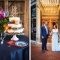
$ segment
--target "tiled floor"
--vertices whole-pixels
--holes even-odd
[[[31,60],[60,60],[60,52],[52,52],[51,50],[51,46],[49,46],[47,47],[49,51],[47,51],[44,53],[41,52],[41,46],[38,46],[34,44],[32,44],[31,47]]]

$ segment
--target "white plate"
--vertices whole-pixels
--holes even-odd
[[[15,42],[15,45],[20,46],[27,46],[29,44],[26,42],[22,41],[19,41]]]

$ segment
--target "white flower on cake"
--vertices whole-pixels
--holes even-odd
[[[9,22],[11,22],[15,24],[20,24],[20,17],[10,17],[9,20]]]
[[[7,25],[12,27],[10,28],[18,28],[22,27],[22,24],[16,24],[18,25],[14,24],[9,24]]]

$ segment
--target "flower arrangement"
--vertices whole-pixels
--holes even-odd
[[[2,10],[0,10],[0,32],[4,32],[4,25],[8,23],[9,21],[9,16],[10,15],[6,16],[4,11]]]
[[[58,35],[58,41],[60,44],[60,32]]]
[[[60,37],[58,37],[58,42],[60,42]]]
[[[58,41],[60,44],[60,33],[58,36]]]

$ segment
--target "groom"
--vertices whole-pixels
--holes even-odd
[[[49,35],[49,31],[47,25],[47,21],[45,21],[44,24],[45,25],[41,27],[41,32],[42,44],[42,52],[45,53],[43,52],[48,51],[47,48],[47,40]]]

